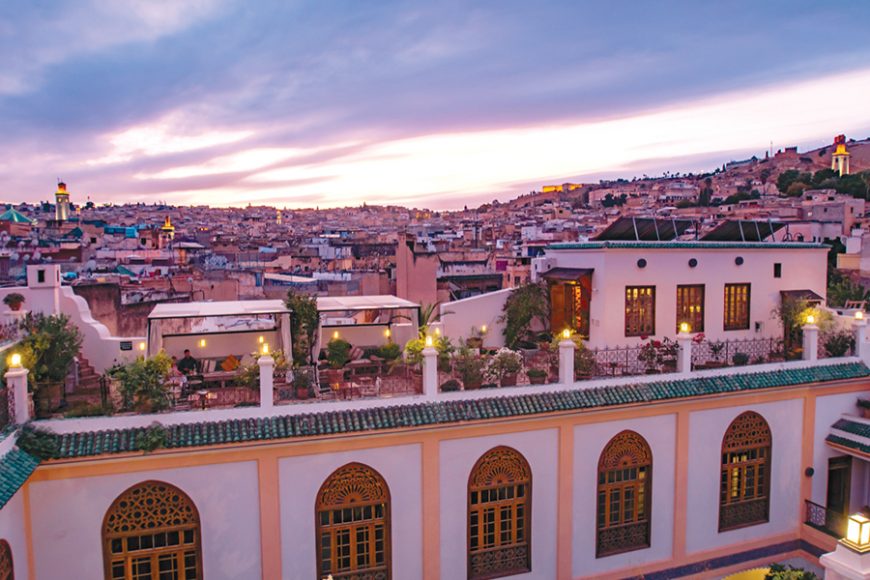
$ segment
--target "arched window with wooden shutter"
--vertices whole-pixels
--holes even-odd
[[[729,426],[723,438],[721,454],[719,532],[766,522],[769,518],[770,467],[772,444],[771,430],[765,419],[757,413],[748,410],[735,418]]]

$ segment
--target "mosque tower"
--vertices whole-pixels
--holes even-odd
[[[846,150],[846,142],[845,135],[837,135],[834,140],[835,150],[832,156],[832,160],[831,169],[838,172],[840,176],[846,175],[850,173],[849,164],[850,153]]]
[[[282,225],[283,219],[282,210],[278,209],[277,211],[276,222],[277,225]]]
[[[169,245],[172,241],[174,239],[175,229],[171,222],[170,217],[166,215],[165,221],[159,232],[159,248],[162,249]]]
[[[59,222],[64,222],[68,220],[70,216],[70,199],[66,184],[60,180],[57,186],[57,190],[55,194],[56,204],[56,214],[55,219]]]

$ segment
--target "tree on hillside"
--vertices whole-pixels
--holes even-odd
[[[863,178],[861,174],[854,174],[850,175],[845,175],[839,178],[835,187],[838,193],[846,194],[856,198],[866,199],[868,191],[868,182]]]
[[[800,182],[805,185],[812,182],[812,175],[808,172],[801,172],[797,170],[792,169],[782,172],[777,179],[777,187],[780,192],[789,196],[789,187],[796,182]],[[807,187],[802,188],[806,189]]]

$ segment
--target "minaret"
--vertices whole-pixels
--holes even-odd
[[[65,182],[59,182],[57,186],[57,190],[55,194],[56,202],[56,221],[61,222],[66,222],[69,218],[70,199]]]
[[[850,153],[846,150],[846,142],[845,135],[837,135],[834,140],[835,150],[832,156],[832,162],[831,169],[837,171],[840,176],[846,175],[850,173],[849,164]]]
[[[160,229],[159,238],[159,245],[160,249],[162,249],[171,243],[174,238],[174,233],[175,229],[171,222],[170,217],[166,215],[165,221],[163,225]]]
[[[279,208],[277,211],[276,222],[277,225],[281,225],[282,223],[282,212]]]

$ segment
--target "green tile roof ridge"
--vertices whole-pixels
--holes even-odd
[[[870,454],[870,445],[863,444],[863,443],[832,434],[826,437],[827,442],[863,452],[864,453]]]
[[[870,425],[857,421],[850,420],[846,418],[841,418],[831,427],[834,429],[869,439],[870,439]]]
[[[838,364],[793,368],[735,375],[712,375],[673,380],[554,391],[489,398],[430,401],[410,404],[263,417],[255,417],[165,425],[165,448],[176,449],[212,445],[287,439],[403,428],[453,424],[487,419],[532,416],[545,413],[582,410],[629,404],[637,404],[707,395],[865,377],[870,375],[870,370],[860,361]],[[140,441],[152,427],[142,426],[128,428],[55,434],[58,452],[52,458],[65,459],[141,451]]]
[[[27,480],[39,464],[39,459],[17,448],[14,448],[0,458],[0,508],[1,510]]]
[[[554,243],[546,246],[553,250],[570,249],[601,249],[605,248],[614,249],[624,248],[635,249],[645,248],[650,249],[743,249],[821,249],[828,248],[826,244],[805,242],[735,242],[697,241],[627,241],[610,240],[606,241],[568,242]]]

